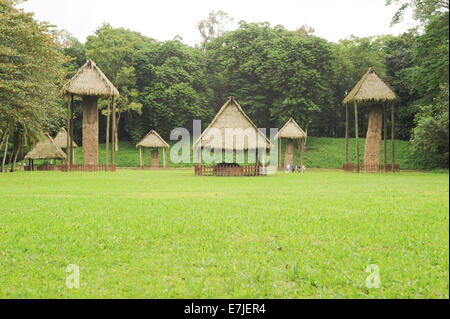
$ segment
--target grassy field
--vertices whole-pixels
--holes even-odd
[[[420,298],[449,298],[449,182],[447,174],[416,173],[382,174],[356,174],[336,172],[308,171],[306,175],[280,173],[273,176],[249,178],[228,178],[194,177],[192,170],[146,171],[119,170],[115,173],[18,172],[13,174],[0,174],[0,298],[76,298],[87,297],[110,298]],[[66,288],[66,269],[69,264],[78,265],[80,272],[80,289]],[[367,267],[372,264],[379,266],[381,285],[379,289],[366,288]]]

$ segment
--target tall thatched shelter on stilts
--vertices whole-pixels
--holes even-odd
[[[145,148],[151,149],[151,164],[150,168],[155,169],[160,168],[159,161],[159,149],[162,149],[163,155],[163,169],[167,168],[167,162],[166,149],[170,148],[169,144],[154,130],[152,130],[135,146],[139,148],[140,162],[140,167],[145,170],[145,156],[144,152]]]
[[[344,170],[360,172],[359,128],[358,125],[358,104],[364,104],[370,107],[367,133],[366,138],[364,157],[364,164],[363,171],[368,172],[390,171],[394,172],[400,170],[400,166],[395,164],[395,103],[397,96],[387,83],[382,80],[373,67],[371,67],[346,97],[343,102],[346,108],[346,126],[345,130],[346,140],[346,150]],[[349,139],[349,104],[354,104],[356,148],[355,164],[349,163],[348,145]],[[387,109],[389,105],[391,108],[391,140],[392,144],[391,149],[392,153],[390,165],[387,162],[387,137],[388,133],[387,124]],[[380,154],[383,125],[384,127],[384,160],[383,165],[380,165]]]
[[[71,141],[70,136],[69,137],[69,144],[68,141],[68,136],[67,132],[65,128],[61,128],[61,129],[53,140],[55,144],[59,147],[60,147],[67,155],[71,144],[72,146],[72,150],[71,157],[73,161],[73,164],[76,164],[76,148],[78,148],[78,145],[74,142],[76,141]]]
[[[69,134],[67,137],[67,144],[69,145],[68,156],[68,171],[73,169],[73,124],[74,117],[73,106],[74,96],[82,97],[83,105],[83,130],[82,134],[83,158],[83,171],[96,171],[100,169],[110,170],[115,170],[114,153],[115,155],[115,139],[112,137],[111,150],[111,167],[109,164],[109,145],[110,137],[115,135],[117,128],[115,99],[119,98],[119,92],[109,80],[92,60],[88,60],[85,65],[83,65],[69,82],[65,84],[62,90],[64,96],[68,97],[68,103],[67,130]],[[104,167],[99,167],[98,162],[98,126],[98,97],[108,99],[107,116],[106,141],[106,158]],[[111,106],[112,108],[112,119],[111,116]]]
[[[295,163],[295,149],[294,145],[297,141],[300,154],[300,160],[299,165],[302,166],[304,165],[304,153],[307,135],[301,128],[293,118],[291,118],[276,135],[274,139],[278,139],[278,166],[286,168],[288,164],[291,168]],[[285,154],[284,161],[284,166],[281,162],[282,143],[282,139],[286,140]]]
[[[66,160],[66,155],[58,145],[54,141],[48,134],[45,134],[43,140],[39,141],[36,145],[30,152],[26,154],[25,159],[29,161],[29,164],[26,170],[54,170],[58,170],[59,166],[52,164],[46,164],[35,167],[34,160]]]
[[[222,107],[209,125],[194,144],[194,151],[197,155],[197,164],[195,168],[196,175],[211,176],[253,176],[266,175],[265,155],[266,151],[271,149],[272,145],[268,139],[258,129],[255,125],[245,113],[234,97],[229,97],[227,101]],[[231,160],[225,153],[225,161],[216,165],[202,164],[202,151],[205,150],[209,151],[213,149],[220,150],[231,155]],[[255,153],[255,165],[240,165],[235,161],[238,151],[244,155],[246,151],[249,158],[250,151]]]

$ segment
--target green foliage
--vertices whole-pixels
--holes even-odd
[[[338,172],[319,172],[308,169],[305,175],[280,173],[274,176],[249,178],[241,177],[230,178],[196,177],[192,170],[150,171],[119,170],[115,173],[97,173],[27,172],[0,176],[0,205],[1,209],[0,256],[0,298],[242,298],[246,299],[275,298],[448,298],[449,258],[449,174],[413,173],[385,174],[357,174]],[[366,289],[366,270],[369,264],[379,265],[381,278],[381,289]],[[69,289],[65,286],[68,264],[78,265],[80,272],[80,289]]]
[[[443,158],[443,162],[447,161],[447,166],[448,168],[449,148],[449,89],[448,86],[442,90],[442,94],[435,100],[434,104],[422,107],[420,112],[416,116],[417,125],[414,131],[412,142],[417,149],[424,150],[435,155],[441,155]]]
[[[449,0],[386,0],[386,5],[400,5],[392,20],[392,24],[396,24],[402,21],[405,13],[410,9],[412,9],[414,19],[419,20],[423,24],[428,23],[431,18],[437,13],[444,11],[448,12],[449,8]]]
[[[0,131],[9,126],[10,132],[20,133],[20,139],[32,136],[36,138],[44,132],[51,130],[60,125],[63,115],[58,103],[59,97],[59,89],[65,76],[63,65],[66,61],[57,42],[58,34],[48,24],[35,22],[32,14],[24,12],[13,7],[14,2],[6,0],[0,0],[0,102],[1,108]],[[15,140],[16,145],[22,144]]]

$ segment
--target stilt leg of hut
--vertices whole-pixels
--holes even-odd
[[[387,116],[386,105],[384,105],[384,116],[383,114],[384,120],[384,156],[384,160],[383,164],[384,168],[384,172],[386,172],[387,158],[387,121]]]
[[[163,168],[166,169],[167,167],[166,151],[165,147],[164,149],[163,147]]]
[[[305,146],[306,142],[305,144],[305,138],[304,138],[300,140],[300,145],[301,143],[300,150],[300,166],[301,168],[304,164],[304,153],[306,145]]]
[[[281,159],[282,145],[281,146],[282,142],[282,139],[280,138],[278,138],[278,166],[279,168],[282,167]]]
[[[346,104],[346,117],[345,134],[346,143],[345,156],[345,164],[348,164],[349,160],[349,111],[348,104]]]
[[[67,123],[66,132],[67,134],[66,145],[67,154],[66,158],[66,162],[68,166],[68,172],[70,169],[70,146],[70,137],[71,119],[71,99],[70,97],[68,102],[67,117]]]
[[[74,97],[72,93],[71,98],[71,113],[70,136],[70,165],[72,166],[74,163],[74,148],[73,144],[74,128]]]
[[[395,125],[394,121],[395,121],[394,117],[395,113],[394,107],[394,103],[392,103],[391,123],[391,127],[392,143],[392,172],[396,171],[395,170],[394,166],[395,164]]]
[[[143,148],[139,147],[139,153],[140,165],[141,169],[143,167],[142,160],[142,149]]]
[[[111,101],[112,107],[112,128],[111,147],[111,165],[114,165],[115,163],[115,150],[116,152],[115,143],[116,143],[115,136],[116,133],[114,132],[117,130],[116,123],[116,110],[114,98],[113,96]]]
[[[142,167],[144,170],[145,166],[145,150],[146,149],[142,148]]]
[[[359,136],[358,117],[358,112],[356,100],[354,104],[355,120],[355,129],[356,147],[356,164],[355,162],[356,168],[356,172],[359,172],[360,170],[359,151]]]
[[[108,170],[109,160],[109,148],[110,130],[110,115],[111,101],[112,100],[108,99],[107,111],[107,115],[106,134],[106,138],[105,157],[105,162],[106,170]]]

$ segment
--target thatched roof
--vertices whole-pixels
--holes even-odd
[[[306,134],[296,122],[292,117],[283,127],[277,134],[274,139],[282,138],[293,139],[299,139],[306,138]]]
[[[44,139],[36,144],[35,148],[28,153],[25,157],[25,159],[30,159],[34,160],[43,159],[66,159],[66,154],[62,151],[60,147],[56,145],[51,137],[46,133]]]
[[[156,131],[152,130],[136,145],[136,147],[157,148],[168,148],[170,147],[168,143],[156,132]]]
[[[64,148],[68,148],[67,145],[67,131],[64,129],[66,128],[61,128],[61,129],[53,140],[57,146],[63,149]],[[73,142],[73,146],[74,148],[78,147],[74,140]],[[70,148],[70,143],[69,146]]]
[[[219,111],[210,124],[195,143],[194,145],[194,149],[200,147],[221,148],[224,150],[235,150],[264,149],[270,149],[272,145],[268,139],[263,135],[245,113],[242,108],[233,97],[230,97]],[[222,138],[214,138],[216,133]],[[226,144],[227,140],[230,144]]]
[[[378,102],[395,101],[397,98],[397,96],[387,83],[382,80],[373,67],[371,67],[346,97],[343,101],[343,104],[346,104],[356,102],[364,103],[365,102]]]
[[[64,85],[62,91],[63,95],[68,95],[72,94],[82,96],[115,97],[119,97],[119,92],[92,60],[88,60],[78,71],[72,79]]]

